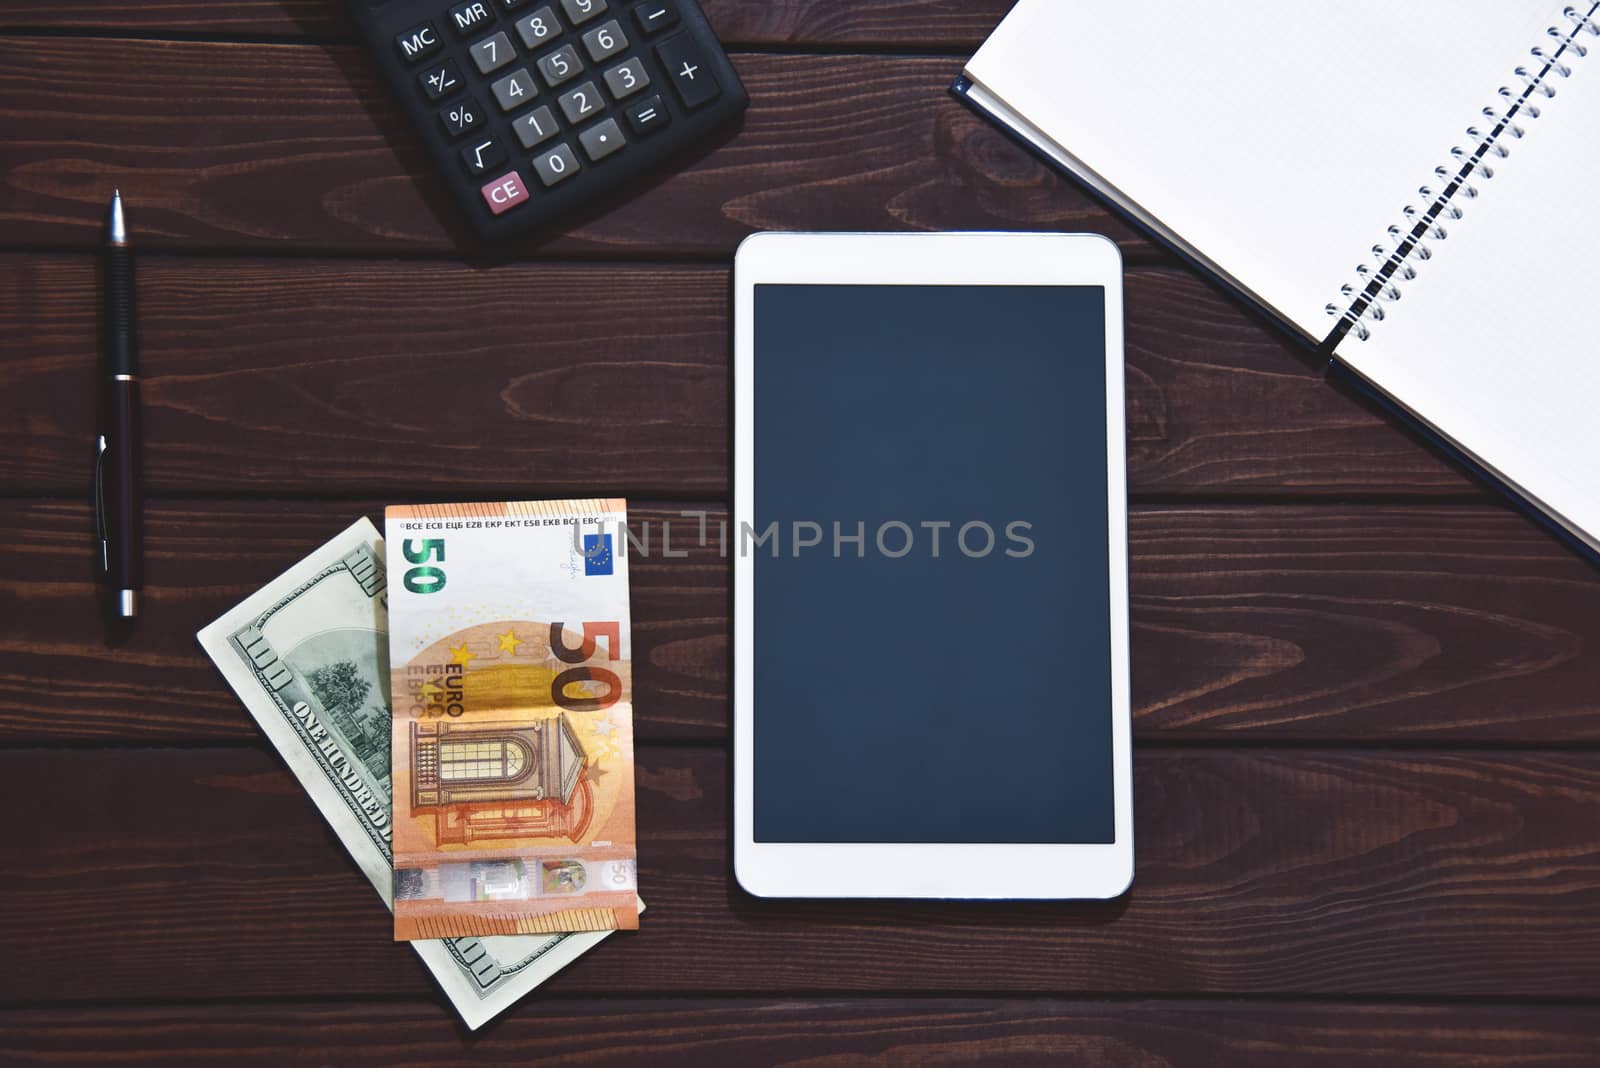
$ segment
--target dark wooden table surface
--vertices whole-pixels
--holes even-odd
[[[0,778],[6,829],[0,904],[0,1061],[33,1064],[95,1059],[252,1063],[744,1063],[968,1060],[1188,1064],[1592,1064],[1600,1060],[1600,574],[1322,375],[1318,363],[951,100],[945,89],[1007,0],[708,0],[754,102],[740,134],[640,195],[502,263],[484,262],[457,228],[335,0],[5,0],[0,22]],[[729,265],[735,244],[754,229],[1080,228],[1113,235],[1127,257],[1137,884],[1112,905],[990,905],[758,903],[731,883],[729,848],[728,568],[710,551],[634,569],[643,931],[613,939],[476,1036],[463,1030],[340,846],[196,645],[193,632],[357,516],[397,501],[620,494],[641,514],[726,508],[729,482]],[[88,498],[99,225],[111,187],[122,187],[139,240],[147,407],[149,584],[146,612],[129,638],[109,637],[94,608]]]

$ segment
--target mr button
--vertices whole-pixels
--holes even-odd
[[[528,200],[529,195],[518,172],[512,171],[483,186],[481,192],[491,211],[497,216]]]
[[[657,55],[685,106],[691,109],[697,108],[716,98],[720,93],[720,88],[692,36],[682,32],[656,47]]]

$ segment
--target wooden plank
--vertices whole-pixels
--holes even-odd
[[[726,495],[729,476],[729,274],[721,267],[555,264],[475,268],[459,264],[146,257],[139,266],[148,484],[157,493],[512,496],[530,491],[588,495],[603,490],[670,498]],[[1476,494],[1477,486],[1371,409],[1328,384],[1315,360],[1186,272],[1145,268],[1128,273],[1127,347],[1130,478],[1134,496],[1221,495]],[[0,381],[19,416],[0,425],[0,485],[37,492],[86,492],[97,321],[95,261],[87,255],[0,255],[0,334]]]
[[[0,1049],[14,1066],[103,1063],[106,1052],[134,1050],[168,1064],[212,1064],[221,1058],[238,1068],[307,1064],[390,1065],[397,1059],[428,1065],[541,1062],[633,1066],[645,1059],[654,1066],[815,1062],[911,1064],[976,1062],[1001,1057],[1009,1064],[1211,1064],[1242,1068],[1280,1068],[1285,1064],[1332,1068],[1470,1064],[1476,1068],[1587,1065],[1600,1042],[1600,1009],[1584,1006],[1289,1004],[1224,1001],[1070,1001],[1059,999],[690,999],[577,1001],[537,994],[463,1047],[461,1031],[446,1009],[427,1002],[44,1009],[0,1011]]]
[[[1155,509],[1133,513],[1131,527],[1133,693],[1138,736],[1148,740],[1274,738],[1332,741],[1444,739],[1501,742],[1593,741],[1600,737],[1600,632],[1588,622],[1600,596],[1600,573],[1518,514],[1502,510],[1343,507],[1335,508]]]
[[[1139,508],[1131,522],[1135,735],[1144,742],[1458,742],[1556,745],[1600,740],[1600,575],[1517,515],[1479,508]],[[109,632],[96,611],[87,507],[79,502],[15,501],[0,511],[0,587],[10,592],[9,609],[0,613],[0,734],[8,745],[250,743],[256,729],[193,640],[193,633],[359,515],[381,515],[381,502],[156,502],[147,509],[150,583],[144,615],[130,633]],[[719,507],[635,502],[633,520],[652,534],[651,558],[635,557],[632,569],[638,715],[642,737],[720,740],[728,733],[728,566],[719,556],[714,526],[726,513]],[[683,508],[708,508],[712,534],[698,547],[698,521]],[[663,559],[662,523],[674,523],[673,550],[689,553],[684,559]]]
[[[1137,878],[1131,895],[1112,903],[779,902],[750,899],[730,883],[725,750],[644,747],[639,770],[641,889],[650,905],[641,932],[616,936],[551,984],[565,994],[740,992],[748,995],[863,992],[1103,993],[1600,1000],[1600,752],[1566,755],[1142,750],[1135,756]],[[0,1001],[63,1001],[429,996],[430,983],[410,950],[391,941],[390,918],[275,756],[252,750],[13,751],[0,754],[0,800],[8,813],[8,884],[0,931],[11,965],[0,974]]]
[[[774,0],[700,0],[721,39],[730,46],[749,45],[804,47],[853,46],[974,50],[1007,12],[1012,0]],[[114,34],[121,32],[258,36],[355,40],[355,32],[341,4],[321,0],[237,0],[221,6],[204,0],[162,0],[158,3],[127,4],[124,0],[79,0],[67,5],[55,0],[9,0],[0,14],[0,31],[69,30]]]
[[[143,247],[191,251],[220,248],[350,250],[447,254],[478,251],[366,57],[356,47],[0,37],[0,173],[0,232],[8,245],[89,247],[96,241],[111,187],[122,188],[131,225]],[[959,59],[856,56],[799,56],[740,53],[732,57],[755,101],[739,134],[626,202],[602,206],[541,246],[525,241],[502,254],[728,255],[745,235],[760,229],[914,230],[936,228],[1095,229],[1118,237],[1128,251],[1148,258],[1154,251],[1078,187],[1057,176],[947,94]]]
[[[382,527],[382,503],[162,502],[146,505],[148,584],[141,617],[131,629],[107,622],[96,604],[89,539],[93,515],[79,502],[11,501],[0,515],[0,539],[14,539],[16,568],[2,580],[15,595],[14,609],[0,613],[0,731],[9,745],[33,742],[173,744],[258,742],[261,735],[196,641],[193,634],[364,513]],[[698,529],[692,521],[680,530],[689,559],[636,560],[630,572],[638,730],[641,738],[718,737],[726,733],[727,585],[714,543],[703,549],[691,542]],[[680,513],[644,506],[630,513],[641,528]]]

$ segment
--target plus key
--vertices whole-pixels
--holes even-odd
[[[656,46],[657,55],[686,108],[694,109],[702,106],[720,95],[721,89],[694,40],[687,34],[680,34]]]

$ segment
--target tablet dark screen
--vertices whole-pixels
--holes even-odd
[[[754,524],[735,532],[736,549],[754,558],[754,839],[774,843],[1111,843],[1114,839],[1105,393],[1105,293],[1100,287],[759,285],[754,288]]]

